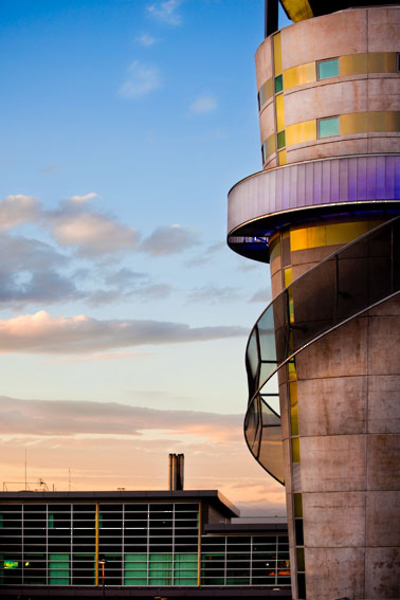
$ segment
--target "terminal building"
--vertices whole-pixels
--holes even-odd
[[[400,7],[398,2],[324,2],[316,0],[280,0],[293,24],[278,31],[278,0],[266,0],[266,36],[255,54],[263,170],[234,185],[228,196],[228,244],[234,251],[250,259],[270,264],[272,300],[251,331],[246,354],[249,394],[245,425],[246,442],[255,459],[286,489],[294,600],[398,600],[400,596],[400,126]]]
[[[182,468],[177,468],[169,491],[140,492],[136,491],[94,492],[36,492],[28,491],[0,493],[0,597],[4,599],[29,598],[92,597],[127,598],[209,598],[219,596],[228,598],[253,597],[291,599],[289,551],[287,523],[279,519],[272,523],[240,523],[238,510],[220,492],[183,490]],[[171,455],[174,464],[182,455]]]

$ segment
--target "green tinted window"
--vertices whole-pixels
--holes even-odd
[[[318,79],[320,80],[332,77],[339,76],[339,65],[337,57],[336,59],[319,62],[317,66],[318,68]]]
[[[283,77],[284,76],[280,75],[276,77],[275,78],[275,93],[279,93],[279,92],[283,91]]]
[[[339,135],[340,131],[339,130],[339,117],[333,117],[335,118],[321,119],[318,123],[318,137],[321,138]]]
[[[285,136],[285,130],[278,132],[277,137],[277,145],[278,149],[285,147],[286,143]]]

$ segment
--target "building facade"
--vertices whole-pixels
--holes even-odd
[[[250,398],[245,421],[245,438],[257,462],[286,487],[291,552],[293,597],[297,600],[333,600],[340,597],[355,600],[395,600],[400,598],[400,225],[400,5],[349,7],[345,4],[283,1],[284,7],[295,23],[278,32],[274,26],[275,5],[267,1],[267,37],[256,52],[256,64],[263,171],[238,183],[229,193],[228,242],[232,249],[248,258],[270,263],[273,301],[258,320],[249,338],[246,356]]]
[[[166,492],[7,492],[0,494],[0,596],[4,598],[44,596],[56,598],[70,594],[77,597],[93,596],[97,588],[99,595],[106,591],[114,597],[117,589],[125,597],[213,597],[216,589],[225,590],[225,596],[234,597],[270,596],[291,599],[289,549],[286,524],[270,525],[257,524],[249,525],[232,522],[238,515],[238,510],[216,491],[179,491]]]

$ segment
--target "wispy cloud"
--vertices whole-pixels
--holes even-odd
[[[20,434],[46,436],[84,434],[106,434],[136,436],[147,430],[159,430],[189,434],[193,433],[197,436],[215,440],[239,439],[241,433],[242,415],[209,413],[200,411],[170,410],[130,406],[119,403],[102,403],[87,401],[75,401],[61,400],[47,401],[31,399],[25,400],[0,396],[0,434]]]
[[[188,295],[188,301],[204,304],[211,304],[224,303],[234,301],[240,298],[240,288],[229,286],[225,287],[211,286],[204,286],[193,289]]]
[[[217,99],[214,95],[210,94],[204,94],[191,103],[189,107],[190,112],[194,114],[202,114],[211,112],[217,109],[218,105]]]
[[[169,256],[183,252],[191,248],[199,243],[199,235],[196,231],[176,225],[170,226],[161,226],[156,228],[151,235],[144,239],[139,246],[139,250],[148,254],[154,257]]]
[[[191,328],[188,324],[148,320],[97,320],[84,315],[79,315],[71,317],[53,317],[45,311],[40,311],[34,314],[27,314],[0,321],[0,353],[6,353],[21,352],[25,353],[54,354],[80,354],[103,351],[115,348],[133,347],[146,345],[172,344],[216,340],[246,335],[247,329],[237,326],[224,326]]]
[[[155,90],[160,88],[162,84],[159,70],[155,67],[147,66],[138,60],[135,60],[130,66],[128,70],[128,77],[118,91],[119,95],[126,98],[137,98],[146,95]]]
[[[147,47],[151,46],[155,44],[157,40],[152,36],[147,34],[143,34],[135,38],[135,42],[145,47]]]
[[[182,3],[182,0],[167,0],[163,2],[156,2],[148,6],[147,9],[148,13],[160,21],[170,25],[181,25],[183,21],[181,14],[177,12],[179,8]]]
[[[270,302],[272,298],[270,290],[266,288],[262,288],[255,292],[253,296],[248,300],[252,303],[259,302],[266,303]]]
[[[76,195],[72,196],[70,200],[73,202],[81,203],[85,203],[99,196],[98,195],[98,194],[94,192],[90,192],[84,195]]]
[[[49,175],[53,174],[57,172],[61,169],[61,166],[60,165],[55,163],[50,163],[52,164],[47,164],[45,165],[40,169],[39,170],[40,173]]]

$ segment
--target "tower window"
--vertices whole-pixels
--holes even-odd
[[[317,74],[318,80],[321,80],[329,78],[339,76],[339,62],[338,57],[334,59],[321,61],[317,63]]]
[[[282,148],[286,146],[285,132],[284,130],[277,133],[277,145],[278,149]]]
[[[340,131],[339,130],[339,117],[332,117],[334,118],[320,119],[318,122],[318,138],[322,138],[339,135]]]
[[[276,94],[282,92],[283,90],[283,76],[282,74],[276,77],[275,78],[275,82],[274,86],[275,92]]]

